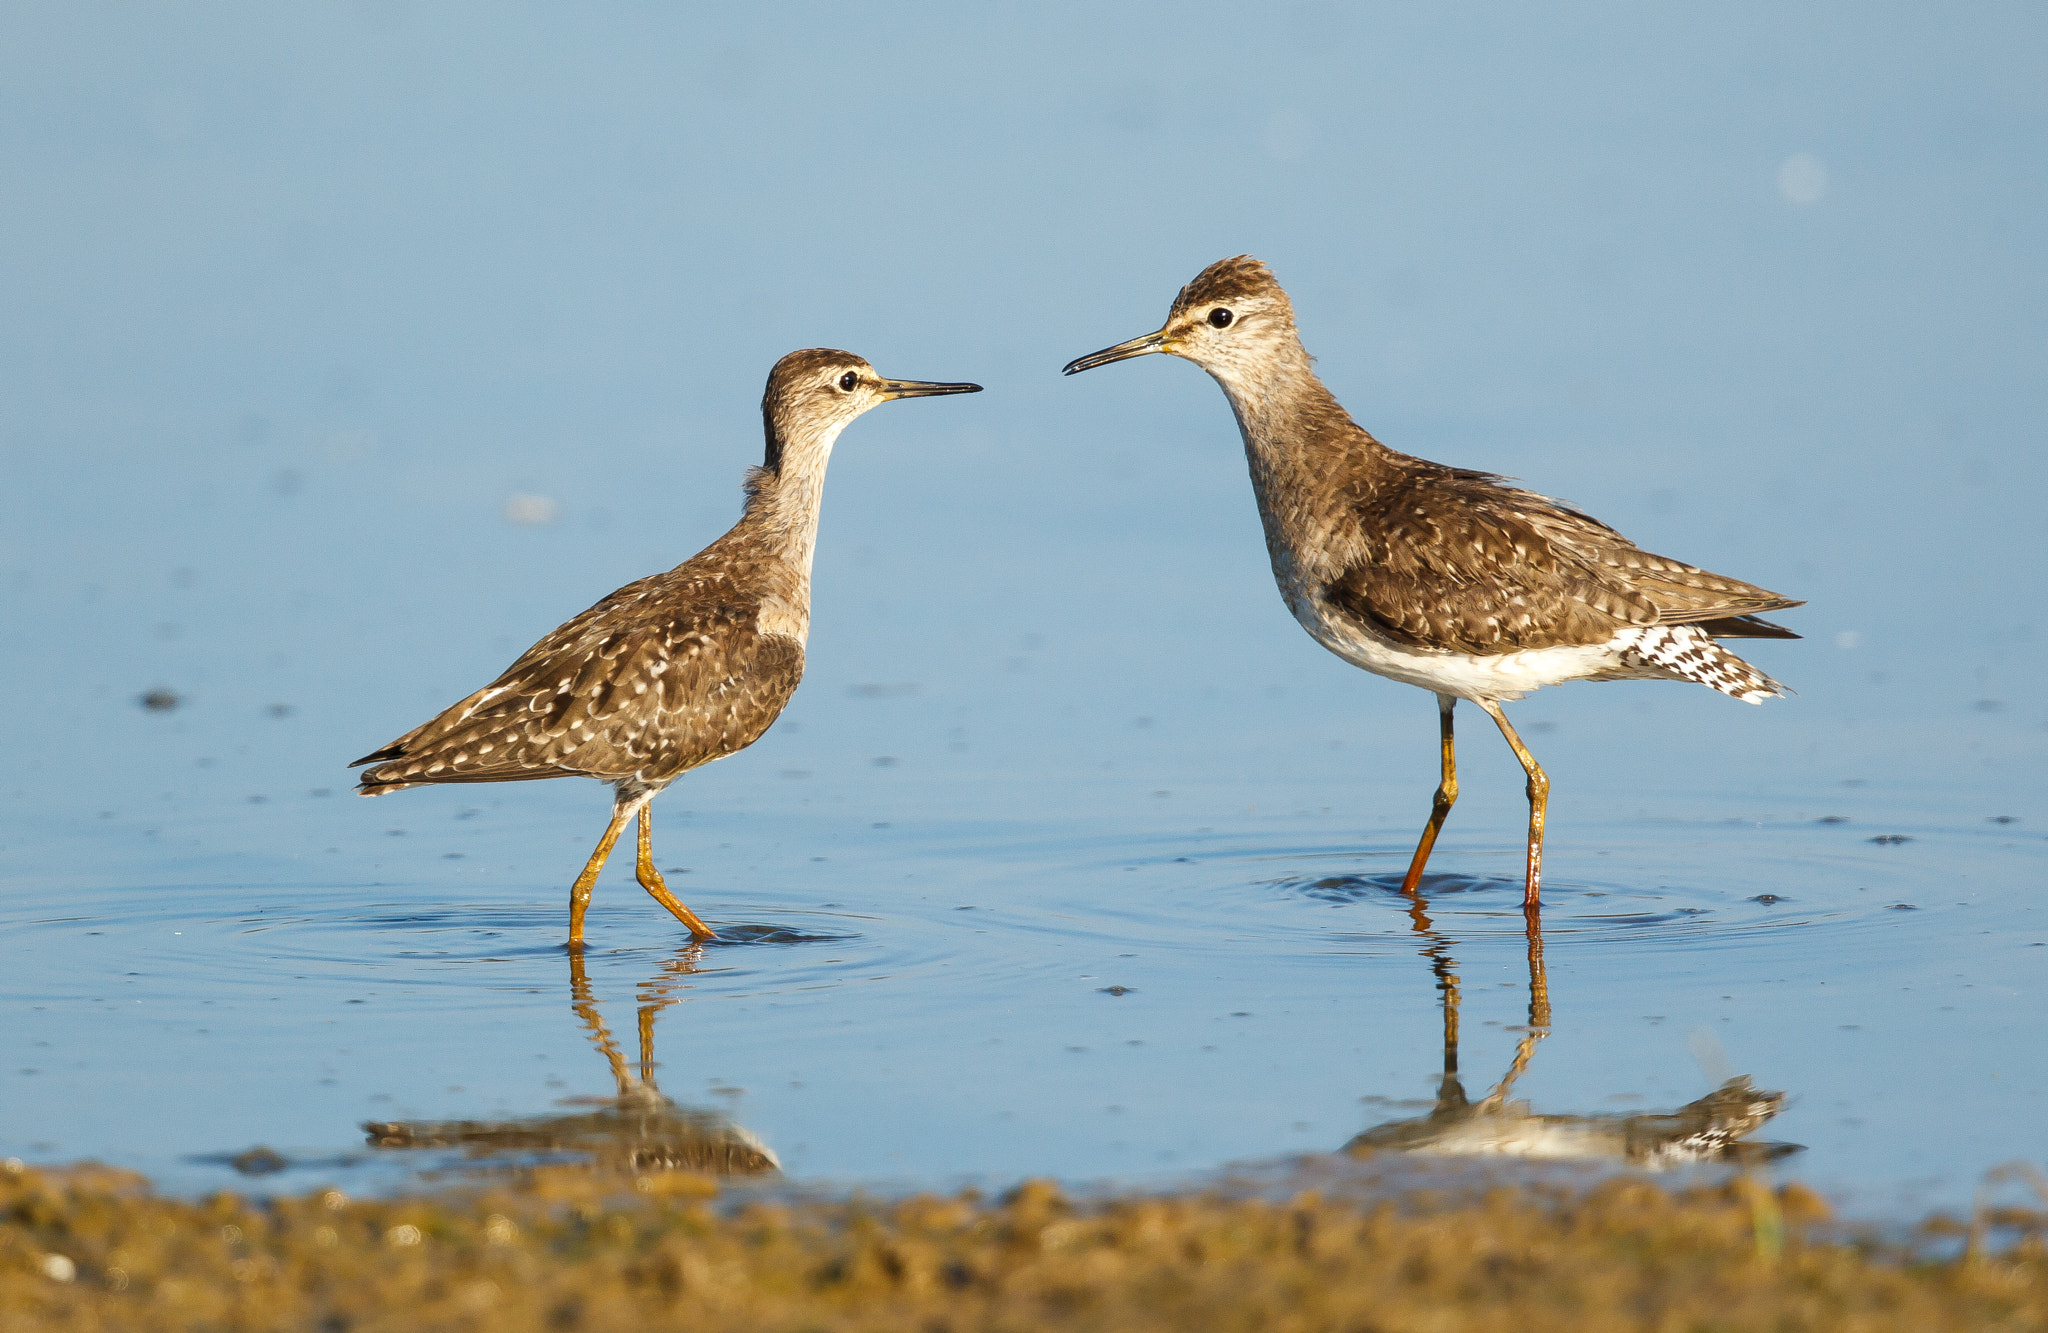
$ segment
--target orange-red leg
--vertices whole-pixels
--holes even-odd
[[[1540,906],[1541,865],[1549,783],[1547,776],[1511,726],[1499,705],[1493,702],[1481,702],[1480,706],[1493,718],[1525,770],[1528,780],[1529,817],[1524,910],[1533,910]]]
[[[639,809],[637,877],[641,886],[688,928],[696,940],[714,940],[718,937],[700,918],[668,889],[658,869],[654,866],[651,851],[651,818],[649,805],[643,804]]]
[[[1417,893],[1423,872],[1445,819],[1458,796],[1453,740],[1453,714],[1456,696],[1439,694],[1441,742],[1441,781],[1433,799],[1431,815],[1412,858],[1401,888],[1403,892],[1412,896]]]

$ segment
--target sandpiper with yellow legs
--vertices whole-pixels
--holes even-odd
[[[979,392],[978,384],[887,380],[858,355],[827,348],[791,352],[774,366],[763,398],[766,459],[746,477],[744,514],[732,529],[689,561],[617,590],[534,645],[489,685],[363,759],[358,795],[375,796],[417,785],[509,781],[574,776],[598,778],[616,789],[610,824],[571,890],[569,950],[583,948],[585,911],[600,870],[626,825],[638,816],[637,876],[641,885],[700,940],[717,935],[668,889],[652,860],[649,801],[682,774],[747,747],[763,735],[791,698],[802,675],[810,616],[811,577],[826,466],[839,433],[861,413],[892,399]]]

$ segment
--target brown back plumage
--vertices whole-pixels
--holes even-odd
[[[498,680],[355,764],[370,766],[360,779],[359,793],[370,796],[419,784],[588,776],[616,782],[623,798],[661,787],[685,771],[746,747],[763,734],[790,699],[801,677],[809,618],[810,578],[826,464],[840,431],[863,412],[893,398],[979,391],[974,384],[884,380],[865,359],[837,349],[814,348],[788,353],[771,369],[762,404],[766,449],[763,465],[748,472],[744,516],[725,535],[683,565],[621,588],[532,646]]]
[[[803,670],[803,647],[795,638],[756,629],[762,601],[777,591],[776,572],[765,552],[755,549],[743,525],[685,564],[621,588],[535,644],[494,682],[356,764],[374,764],[360,778],[363,795],[427,783],[504,781],[566,776],[664,783],[690,769],[745,748],[765,732],[795,691]]]
[[[1605,642],[1621,629],[1696,622],[1711,633],[1742,637],[1797,637],[1755,615],[1801,604],[1767,590],[1644,551],[1615,530],[1566,504],[1507,484],[1499,477],[1410,458],[1379,446],[1379,456],[1352,479],[1349,492],[1363,554],[1330,581],[1325,594],[1332,605],[1369,622],[1393,639],[1416,646],[1479,654]]]

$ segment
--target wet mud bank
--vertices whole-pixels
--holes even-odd
[[[1845,1233],[1803,1186],[1771,1189],[1752,1176],[1673,1190],[1626,1178],[1578,1191],[1536,1185],[1348,1199],[1307,1192],[1282,1201],[1196,1193],[1073,1198],[1035,1182],[995,1199],[925,1195],[890,1201],[731,1201],[714,1178],[688,1171],[623,1175],[544,1166],[485,1184],[361,1202],[332,1189],[256,1202],[227,1193],[196,1202],[157,1198],[138,1175],[92,1167],[45,1171],[11,1165],[0,1173],[0,1330],[708,1329],[1497,1329],[1508,1319],[1521,1329],[2030,1329],[2048,1326],[2048,1255],[2039,1214],[2003,1214],[1977,1233],[1938,1218],[1885,1240]]]

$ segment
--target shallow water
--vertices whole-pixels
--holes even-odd
[[[0,52],[4,210],[0,514],[0,745],[0,1154],[136,1165],[174,1189],[398,1186],[462,1151],[369,1148],[364,1124],[538,1123],[648,1092],[638,1060],[682,1123],[743,1128],[799,1183],[1172,1179],[1321,1152],[1438,1105],[1451,993],[1464,1089],[1568,1117],[1672,1111],[1738,1074],[1788,1099],[1753,1138],[1805,1147],[1773,1166],[1874,1211],[1966,1199],[1987,1167],[2048,1152],[2041,1036],[2048,1010],[2048,722],[2038,694],[2043,323],[2041,19],[1743,15],[1714,24],[1583,7],[1458,33],[1394,10],[1304,6],[1269,32],[1196,5],[1180,29],[1079,8],[881,28],[829,20],[841,41],[790,52],[781,18],[577,27],[536,9],[489,26],[394,5],[168,24],[128,11],[49,10]],[[1388,443],[1567,496],[1652,548],[1811,600],[1784,619],[1808,638],[1744,650],[1801,693],[1758,709],[1677,685],[1549,690],[1511,710],[1554,780],[1539,1035],[1517,886],[1522,774],[1481,716],[1460,710],[1462,796],[1434,860],[1425,924],[1393,891],[1435,784],[1436,712],[1426,695],[1354,672],[1305,639],[1275,597],[1228,410],[1198,371],[1160,358],[1061,380],[1068,358],[1148,329],[1201,263],[1247,249],[1276,264],[1331,387]],[[696,949],[616,864],[598,888],[583,981],[562,952],[568,883],[604,823],[602,789],[559,782],[349,798],[346,764],[487,680],[529,642],[618,584],[689,556],[734,518],[767,365],[792,346],[851,345],[892,375],[984,381],[984,395],[883,407],[842,437],[828,487],[806,684],[762,743],[677,785],[654,805],[656,852],[676,891],[734,941]],[[233,1162],[261,1144],[284,1169],[245,1176]],[[1185,70],[1232,69],[1228,98]]]
[[[1072,1179],[1164,1179],[1236,1162],[1337,1149],[1362,1128],[1426,1109],[1441,1071],[1440,957],[1462,987],[1460,1067],[1476,1096],[1506,1073],[1529,1015],[1527,949],[1511,848],[1451,844],[1443,862],[1492,868],[1492,875],[1431,877],[1426,932],[1393,887],[1406,851],[1390,841],[1352,851],[1253,826],[1137,838],[1076,828],[971,837],[901,828],[867,839],[802,820],[832,860],[749,877],[693,870],[693,904],[735,942],[692,946],[635,887],[604,882],[591,919],[590,1000],[631,1061],[640,1013],[651,1013],[655,1083],[678,1104],[715,1111],[768,1145],[792,1180],[875,1184],[998,1182],[1048,1172]],[[1587,1115],[1671,1110],[1736,1072],[1791,1097],[1763,1138],[1807,1147],[1781,1168],[1875,1208],[1962,1195],[1983,1165],[2037,1149],[2042,1072],[2027,1060],[2048,951],[2048,914],[2023,892],[2043,871],[2042,841],[1997,826],[1917,829],[1910,844],[1875,846],[1854,826],[1571,829],[1570,838],[1599,842],[1597,877],[1562,873],[1548,890],[1543,937],[1551,1022],[1514,1089],[1541,1113]],[[595,1027],[573,993],[559,895],[502,884],[115,887],[53,895],[7,919],[9,1150],[40,1161],[96,1156],[143,1168],[174,1189],[203,1189],[235,1180],[224,1158],[261,1143],[304,1165],[262,1178],[276,1188],[333,1180],[376,1188],[417,1163],[364,1149],[361,1122],[531,1117],[615,1091]]]

